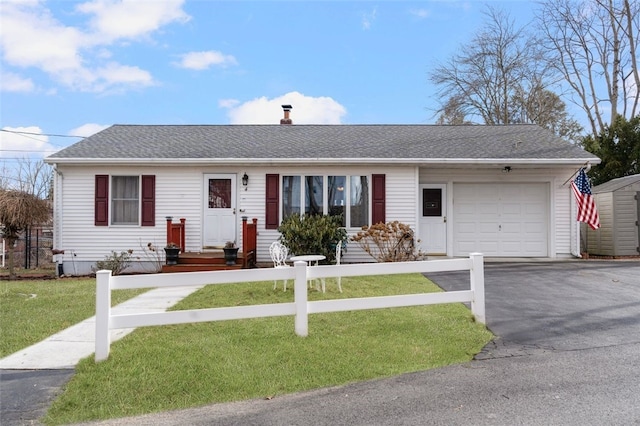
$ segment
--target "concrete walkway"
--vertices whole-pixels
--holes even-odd
[[[0,370],[34,370],[73,369],[81,359],[91,355],[95,352],[95,316],[94,316],[25,349],[0,359]],[[114,315],[123,314],[163,312],[187,296],[201,288],[203,286],[190,286],[188,287],[160,288],[151,290],[118,305],[111,310]],[[111,330],[111,341],[113,342],[120,339],[133,331],[134,329]]]

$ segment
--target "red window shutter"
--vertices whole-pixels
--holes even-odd
[[[266,199],[265,222],[265,229],[277,229],[279,225],[279,174],[266,174]]]
[[[141,205],[142,216],[141,221],[141,226],[155,226],[155,175],[143,175],[142,178]]]
[[[384,174],[374,174],[372,177],[372,225],[380,222],[385,223],[386,221],[385,215],[386,209],[386,182]]]
[[[108,226],[108,213],[109,193],[109,175],[95,175],[95,195],[94,222],[95,226]]]

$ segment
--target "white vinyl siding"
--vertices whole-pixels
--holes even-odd
[[[550,228],[552,232],[550,236],[550,252],[562,257],[567,257],[573,254],[577,253],[576,246],[576,225],[575,218],[572,212],[572,200],[574,196],[570,188],[570,183],[563,185],[568,175],[572,172],[568,172],[567,176],[563,175],[554,179],[550,187],[550,198],[551,202],[550,209],[551,214],[550,219]]]
[[[203,174],[229,173],[237,175],[237,241],[241,242],[242,216],[246,216],[249,222],[256,217],[258,221],[258,263],[269,263],[268,245],[279,237],[277,230],[265,230],[265,196],[266,174],[275,173],[281,175],[366,176],[385,174],[386,222],[398,220],[417,231],[419,212],[419,199],[418,184],[437,183],[447,185],[447,211],[453,215],[452,197],[454,183],[543,183],[548,186],[549,198],[548,205],[548,257],[569,256],[571,252],[571,226],[575,224],[575,211],[571,211],[571,192],[568,184],[562,184],[575,170],[574,168],[552,169],[513,169],[511,173],[503,173],[498,169],[476,169],[472,168],[446,169],[429,167],[397,166],[268,166],[153,166],[110,167],[96,166],[72,166],[58,165],[56,181],[56,198],[63,194],[64,200],[56,199],[55,248],[65,250],[64,260],[66,269],[73,262],[91,264],[102,259],[112,251],[134,250],[133,257],[143,257],[143,248],[149,242],[161,248],[166,242],[166,216],[172,216],[175,223],[181,218],[186,218],[186,251],[202,251]],[[155,226],[121,225],[98,226],[94,225],[95,177],[99,174],[118,176],[156,175],[155,212]],[[374,260],[352,243],[348,243],[344,262],[370,262]],[[447,255],[453,256],[453,217],[447,223]],[[240,177],[246,172],[249,177],[247,188],[242,187]],[[356,234],[359,227],[347,228],[350,235]]]
[[[101,260],[113,250],[117,252],[134,250],[133,256],[145,261],[143,248],[149,243],[162,248],[166,242],[166,216],[173,216],[173,220],[177,221],[182,217],[187,218],[186,229],[187,250],[198,250],[201,238],[200,229],[202,182],[202,171],[185,168],[168,168],[164,169],[137,167],[133,168],[71,167],[59,167],[62,176],[58,178],[58,193],[64,194],[64,200],[56,205],[60,211],[55,214],[59,221],[56,230],[62,234],[55,240],[60,248],[65,250],[65,264],[69,265],[73,262],[93,262]],[[156,174],[156,215],[155,226],[110,225],[102,227],[94,225],[94,191],[96,174],[128,175]]]

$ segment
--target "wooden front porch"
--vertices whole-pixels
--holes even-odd
[[[245,262],[245,257],[244,253],[239,251],[235,265],[226,265],[223,250],[214,250],[205,252],[192,252],[180,253],[177,264],[173,265],[162,265],[162,273],[181,272],[209,271],[220,270],[242,269]]]
[[[249,223],[246,217],[242,217],[242,251],[238,251],[237,258],[234,265],[227,265],[222,248],[203,251],[201,252],[189,252],[185,251],[186,242],[185,237],[186,219],[181,218],[179,223],[173,223],[171,217],[167,217],[167,244],[173,243],[180,248],[180,253],[176,264],[170,265],[164,264],[162,267],[162,273],[183,272],[208,271],[250,268],[256,267],[257,228],[257,219],[255,218]]]

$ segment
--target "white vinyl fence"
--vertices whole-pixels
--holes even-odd
[[[265,268],[221,271],[121,276],[112,276],[109,270],[97,271],[95,361],[107,360],[110,350],[110,329],[133,328],[143,326],[163,325],[291,315],[295,315],[295,333],[303,337],[308,335],[308,314],[448,303],[470,303],[472,312],[478,322],[485,324],[484,273],[483,254],[473,252],[468,258],[389,263],[378,263],[307,266],[305,262],[296,262],[293,268]],[[111,315],[111,290],[123,289],[175,287],[224,284],[279,280],[294,280],[294,302],[246,306],[149,313]],[[315,301],[307,301],[307,280],[344,277],[470,270],[470,289],[461,291]]]

